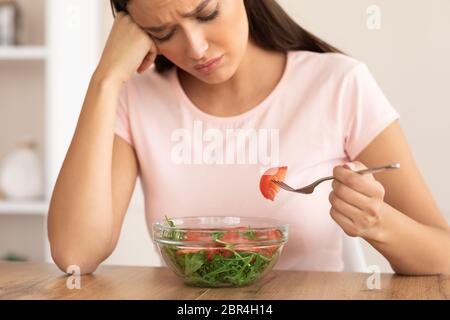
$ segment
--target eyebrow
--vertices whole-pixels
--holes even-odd
[[[187,18],[193,17],[199,14],[211,1],[212,0],[203,0],[194,10],[188,13],[184,14],[180,14],[182,17]],[[170,25],[171,24],[165,24],[163,25],[151,27],[144,27],[143,29],[150,32],[159,33],[167,29]]]

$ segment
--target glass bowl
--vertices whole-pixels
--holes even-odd
[[[249,285],[263,278],[276,264],[283,248],[288,239],[288,225],[274,219],[245,217],[195,217],[169,218],[155,222],[152,226],[152,237],[168,267],[188,285],[202,287],[239,287]]]

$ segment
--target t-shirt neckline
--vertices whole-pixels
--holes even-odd
[[[257,105],[245,112],[238,115],[225,117],[212,115],[203,111],[195,105],[187,95],[182,86],[178,76],[177,68],[172,69],[172,81],[174,82],[176,91],[178,96],[182,103],[182,105],[187,107],[191,111],[204,120],[216,122],[226,123],[239,121],[252,116],[256,114],[261,112],[269,106],[270,106],[272,101],[278,94],[284,85],[287,79],[290,68],[292,57],[292,51],[287,52],[285,68],[280,80],[265,99]]]

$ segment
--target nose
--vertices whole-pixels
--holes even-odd
[[[209,48],[208,42],[201,28],[197,27],[197,28],[193,27],[185,32],[187,41],[187,53],[190,58],[194,60],[198,60],[202,59]]]

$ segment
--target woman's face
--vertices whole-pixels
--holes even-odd
[[[151,35],[158,49],[158,53],[163,55],[179,67],[199,79],[207,83],[214,84],[224,82],[233,76],[242,61],[248,45],[249,30],[247,17],[243,0],[131,0],[126,8],[135,22]],[[207,67],[203,66],[217,59],[217,62]]]

